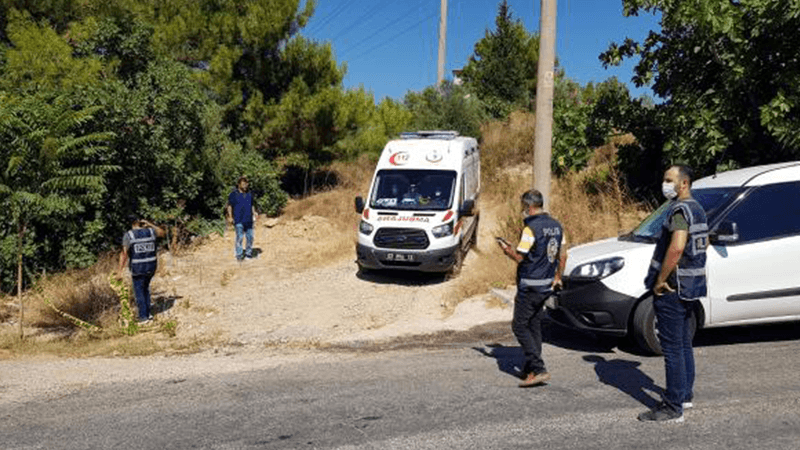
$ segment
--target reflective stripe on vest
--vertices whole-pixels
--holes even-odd
[[[525,278],[519,280],[519,285],[525,287],[525,286],[536,287],[542,287],[544,286],[548,287],[552,285],[554,278],[544,279],[523,279]]]

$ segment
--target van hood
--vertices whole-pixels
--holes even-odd
[[[615,257],[621,257],[625,258],[633,253],[646,252],[652,252],[653,244],[623,240],[615,237],[580,245],[572,248],[568,250],[567,265],[566,263],[565,274],[570,274],[573,269],[579,265],[589,262]]]

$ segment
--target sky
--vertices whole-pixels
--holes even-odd
[[[347,73],[343,81],[346,88],[363,87],[374,94],[377,102],[387,96],[400,101],[408,91],[420,91],[436,83],[438,52],[438,35],[441,0],[317,0],[316,11],[301,34],[316,41],[331,43],[337,63],[347,63]],[[628,85],[634,97],[653,93],[647,88],[636,89],[630,81],[635,63],[630,61],[618,67],[604,69],[598,57],[613,42],[621,43],[627,36],[642,42],[650,30],[659,30],[659,18],[649,13],[627,18],[622,16],[622,0],[557,0],[556,55],[567,76],[583,85],[589,82],[601,82],[613,76]],[[493,28],[500,0],[448,0],[447,46],[445,68],[446,78],[452,79],[452,70],[463,67],[474,50],[474,44]],[[540,0],[508,0],[513,18],[520,19],[529,32],[539,32]]]

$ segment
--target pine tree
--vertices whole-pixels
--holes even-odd
[[[519,19],[514,19],[506,0],[502,1],[498,8],[498,13],[495,20],[495,29],[491,31],[487,30],[484,37],[476,43],[474,53],[463,70],[462,77],[465,82],[487,106],[490,113],[495,117],[505,116],[515,106],[527,106],[535,89],[538,58],[538,36],[529,34]]]

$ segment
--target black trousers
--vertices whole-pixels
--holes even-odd
[[[546,371],[544,362],[541,356],[542,350],[542,329],[541,324],[544,311],[543,307],[545,299],[541,294],[528,287],[518,288],[515,300],[512,324],[512,330],[518,341],[524,353],[526,363],[522,369],[524,375],[532,372],[538,374]]]

